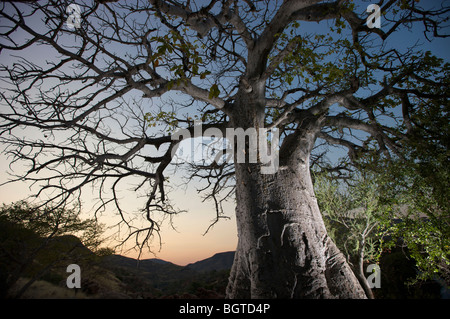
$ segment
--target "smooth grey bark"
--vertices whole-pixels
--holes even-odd
[[[307,164],[297,169],[286,168],[273,175],[260,175],[238,168],[237,205],[236,212],[239,241],[234,264],[230,276],[227,292],[227,298],[365,298],[365,294],[343,256],[327,234],[326,230],[313,193]]]
[[[280,167],[275,174],[261,174],[261,163],[235,163],[236,185],[236,213],[238,232],[238,245],[227,289],[227,298],[366,298],[365,293],[343,256],[328,235],[315,197],[309,167],[309,156],[315,141],[316,129],[321,120],[320,116],[306,116],[296,132],[285,139],[280,150]],[[234,127],[262,127],[264,123],[264,108],[260,107],[257,89],[248,94],[240,93],[240,105],[235,105],[231,118]],[[248,154],[248,150],[239,150]]]

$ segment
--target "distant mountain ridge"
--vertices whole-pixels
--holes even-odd
[[[105,257],[104,264],[110,264],[116,266],[135,268],[139,269],[148,270],[152,270],[152,268],[158,268],[157,264],[158,265],[172,265],[176,267],[183,267],[161,259],[154,258],[138,260],[133,258],[120,255],[113,255]]]
[[[224,294],[228,279],[228,274],[233,262],[235,252],[226,252],[218,253],[209,258],[192,263],[185,266],[176,265],[170,262],[155,258],[139,260],[119,255],[113,255],[104,257],[101,266],[109,271],[113,272],[120,281],[126,285],[128,291],[132,291],[139,292],[140,296],[145,298],[149,296],[153,297],[158,296],[176,295],[180,293],[189,293],[183,297],[189,298],[201,296],[204,298],[224,298]]]
[[[206,259],[192,263],[187,265],[186,268],[194,270],[200,272],[204,272],[216,270],[216,271],[225,270],[231,269],[234,259],[235,252],[233,251],[218,253]]]
[[[172,270],[183,270],[187,271],[204,272],[226,270],[231,269],[233,263],[235,251],[232,251],[217,253],[211,257],[183,266],[176,265],[171,262],[156,258],[153,258],[140,260],[120,255],[112,255],[105,258],[104,263],[106,265],[114,267],[122,267],[140,269],[138,270],[153,272]]]

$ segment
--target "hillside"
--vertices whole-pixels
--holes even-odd
[[[195,298],[200,293],[202,298],[212,297],[222,299],[228,278],[228,274],[231,267],[234,256],[234,252],[226,252],[224,253],[219,253],[211,257],[183,267],[160,259],[154,259],[138,260],[118,255],[109,256],[104,258],[102,266],[115,274],[119,280],[125,284],[127,292],[135,296],[146,298],[177,297],[182,296],[185,298]]]
[[[226,252],[217,254],[204,260],[185,266],[181,266],[159,259],[138,260],[118,255],[113,255],[105,257],[99,262],[92,264],[87,268],[81,266],[81,289],[67,289],[66,284],[67,274],[63,268],[56,268],[32,284],[22,298],[29,299],[54,298],[83,298],[95,299],[100,298],[117,299],[142,298],[146,299],[151,298],[224,298],[225,289],[228,281],[229,268],[231,265],[234,252]],[[28,282],[30,278],[21,278],[11,292],[11,296]]]
[[[98,255],[86,247],[78,237],[71,235],[55,236],[48,240],[41,237],[32,230],[25,229],[21,226],[7,221],[0,221],[0,297],[5,298],[23,298],[28,299],[57,298],[177,298],[181,296],[188,298],[223,298],[227,282],[231,259],[226,257],[227,253],[219,254],[185,267],[177,265],[167,261],[156,259],[137,260],[119,255],[104,255],[108,250],[102,251]],[[71,264],[77,264],[80,268],[81,289],[68,289],[66,281],[68,277],[67,267]]]
[[[211,257],[204,260],[193,263],[187,265],[186,268],[200,272],[227,270],[231,269],[233,263],[235,252],[231,251],[227,252],[218,253]]]

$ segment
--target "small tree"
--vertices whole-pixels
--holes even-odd
[[[37,280],[54,268],[60,266],[67,266],[68,261],[80,263],[94,256],[92,251],[100,255],[106,253],[108,249],[100,248],[102,228],[95,219],[81,220],[76,210],[59,208],[55,209],[49,207],[41,208],[22,201],[7,206],[3,205],[0,209],[0,250],[1,270],[3,274],[2,293],[4,297],[21,276],[27,275],[30,279],[18,292],[14,297],[18,298]]]
[[[409,157],[410,161],[396,161],[388,164],[384,163],[384,168],[386,172],[382,189],[384,199],[390,202],[394,210],[386,211],[380,222],[389,234],[389,240],[383,243],[383,248],[390,248],[397,245],[402,245],[408,248],[409,255],[415,260],[418,271],[418,275],[410,284],[422,280],[435,279],[439,276],[445,283],[450,288],[450,219],[449,200],[450,196],[449,171],[447,155],[434,153],[429,150],[421,155],[422,159]],[[432,160],[424,159],[435,154]]]
[[[380,239],[376,234],[377,226],[379,226],[379,216],[389,208],[380,201],[379,187],[374,176],[370,176],[359,175],[350,186],[346,185],[335,179],[330,179],[323,175],[317,175],[315,181],[315,192],[320,209],[324,215],[324,219],[328,232],[339,248],[345,255],[352,269],[368,297],[373,299],[373,294],[366,278],[363,265],[367,261],[375,261],[379,247]]]
[[[438,276],[445,281],[446,285],[450,286],[450,169],[449,161],[450,157],[450,124],[448,120],[450,114],[449,87],[450,81],[448,77],[442,80],[445,85],[441,90],[428,83],[422,87],[430,94],[437,94],[442,93],[448,97],[442,100],[426,101],[419,98],[417,106],[408,113],[408,120],[403,124],[409,133],[409,138],[401,141],[402,147],[398,157],[394,160],[389,161],[381,160],[377,155],[363,162],[378,172],[384,172],[379,179],[381,183],[380,189],[385,202],[393,207],[393,211],[386,211],[381,223],[388,229],[390,236],[389,242],[384,243],[385,248],[399,244],[406,246],[418,269],[418,275],[415,281],[420,280],[432,279]],[[442,64],[441,60],[427,54],[422,63]],[[446,63],[443,68],[450,70],[450,64]],[[397,223],[393,224],[392,219],[397,219]],[[412,85],[406,81],[405,86]]]

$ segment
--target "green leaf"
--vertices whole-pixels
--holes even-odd
[[[202,72],[200,75],[200,79],[205,79],[207,75],[211,74],[211,72],[209,71],[204,71],[206,72]]]
[[[220,93],[220,91],[217,84],[213,84],[210,89],[209,93],[209,97],[210,99],[218,97]]]

